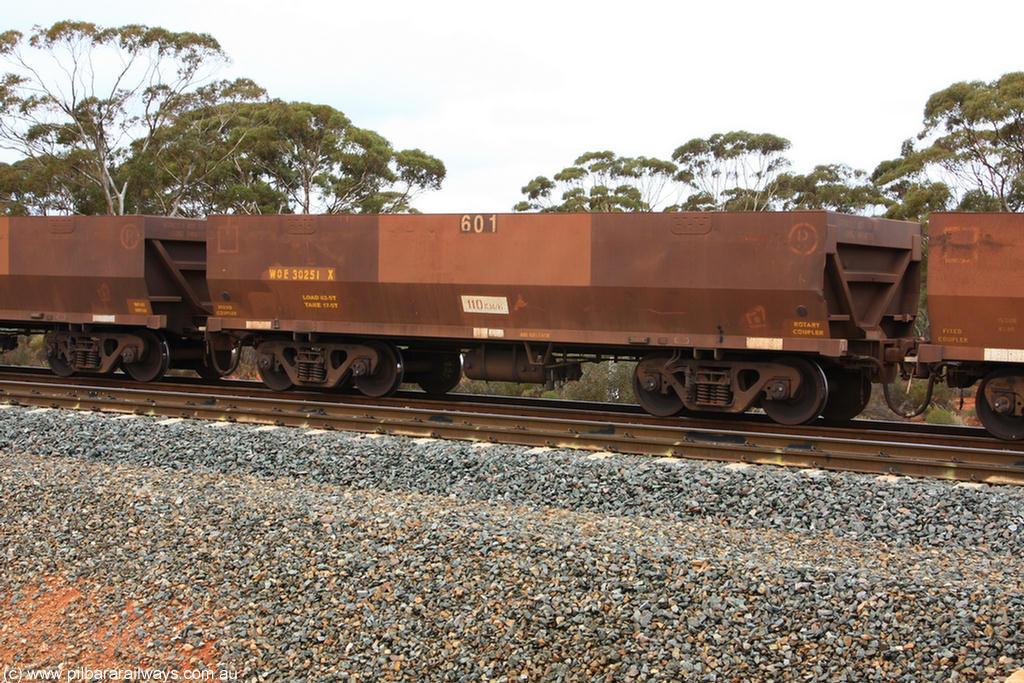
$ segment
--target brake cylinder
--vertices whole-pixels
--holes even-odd
[[[478,347],[463,354],[463,370],[466,377],[476,380],[516,382],[521,383],[545,383],[547,379],[544,365],[530,363],[525,349],[519,346],[514,346],[509,348],[497,347]]]

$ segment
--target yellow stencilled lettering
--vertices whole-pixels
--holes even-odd
[[[131,314],[140,315],[151,315],[152,313],[151,307],[149,301],[137,299],[129,299],[127,303]]]
[[[320,294],[306,293],[301,296],[305,308],[317,310],[339,310],[339,305],[336,295],[326,294]]]
[[[826,332],[822,323],[815,321],[793,321],[791,331],[793,336],[804,337],[826,337]]]
[[[520,332],[520,337],[530,339],[550,339],[552,335],[551,332],[543,331],[525,330]]]
[[[236,317],[239,315],[233,304],[223,303],[215,303],[214,308],[215,316],[222,317]]]
[[[263,276],[263,279],[279,281],[296,281],[301,282],[324,281],[336,281],[336,268],[303,267],[291,266],[274,266],[267,269]]]
[[[1017,317],[997,317],[996,321],[997,325],[997,330],[1002,333],[1014,333],[1017,329]]]
[[[462,215],[459,227],[461,233],[468,234],[497,233],[497,216],[492,214],[488,216],[480,215]]]
[[[946,328],[942,328],[940,333],[937,337],[937,342],[943,344],[968,344],[969,340],[962,328],[948,327]]]

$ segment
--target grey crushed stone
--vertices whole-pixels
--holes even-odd
[[[0,578],[0,611],[10,610],[47,575],[112,587],[99,607],[116,616],[129,602],[142,608],[173,602],[204,625],[187,633],[147,631],[149,662],[167,662],[183,638],[216,644],[219,659],[252,680],[291,680],[299,671],[316,680],[814,680],[997,681],[1023,665],[1021,560],[1024,493],[1015,487],[968,487],[928,480],[881,482],[868,475],[804,472],[771,467],[729,468],[719,464],[622,456],[595,459],[574,451],[531,452],[523,448],[282,429],[268,431],[196,421],[157,426],[155,418],[114,419],[106,414],[0,409],[0,557],[7,569]]]

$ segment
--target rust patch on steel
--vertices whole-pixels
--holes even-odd
[[[914,224],[817,212],[706,214],[479,214],[290,217],[261,216],[215,216],[210,218],[209,275],[217,326],[238,329],[273,321],[282,333],[293,331],[446,339],[541,339],[564,344],[651,345],[748,348],[747,338],[786,338],[785,349],[838,355],[846,351],[836,340],[899,336],[903,329],[889,321],[895,316],[907,328],[917,307],[917,264],[920,228]]]
[[[943,354],[946,359],[979,360],[993,354],[991,350],[1011,350],[1024,348],[1021,332],[1024,328],[1024,231],[1024,216],[1016,214],[933,213],[930,221],[929,308],[933,342],[944,347]]]
[[[360,282],[373,282],[377,280],[377,217],[366,215],[320,215],[316,216],[286,215],[251,216],[226,215],[208,217],[208,225],[212,236],[207,253],[211,291],[220,292],[228,285],[243,282],[249,291],[266,291],[267,285],[256,284],[261,280],[282,280],[300,283],[340,281],[345,283]]]
[[[143,239],[143,236],[137,224],[133,222],[128,222],[121,228],[120,241],[123,247],[127,250],[132,250],[137,248]]]
[[[156,314],[173,331],[196,330],[195,318],[204,314],[204,304],[208,299],[205,276],[205,221],[145,216],[71,216],[67,217],[6,217],[0,224],[0,268],[3,290],[17,294],[0,304],[8,319],[40,322],[148,324],[144,319]]]
[[[381,283],[438,283],[476,285],[511,285],[586,286],[591,283],[590,260],[590,216],[585,214],[566,215],[451,214],[447,215],[380,216],[379,269]],[[480,294],[466,290],[465,295]]]
[[[216,230],[216,249],[217,253],[228,254],[237,254],[239,250],[239,229],[238,225],[234,223],[228,224],[218,224]]]
[[[795,225],[791,228],[788,236],[789,246],[790,250],[799,255],[808,255],[814,253],[819,249],[821,240],[818,228],[809,223],[802,222]]]
[[[9,275],[9,218],[0,218],[0,275]]]

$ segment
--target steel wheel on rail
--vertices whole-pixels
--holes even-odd
[[[122,362],[122,367],[129,376],[136,381],[143,382],[150,382],[163,377],[169,367],[170,361],[170,350],[167,342],[161,334],[148,330],[143,330],[136,333],[143,343],[142,358],[130,363]]]
[[[674,389],[664,378],[661,369],[671,358],[663,355],[653,354],[641,360],[636,366],[633,379],[633,389],[635,397],[642,408],[650,414],[663,417],[679,414],[685,410],[683,402]]]
[[[377,367],[373,373],[354,377],[353,384],[364,395],[376,398],[390,396],[396,391],[402,382],[404,375],[404,367],[400,351],[390,343],[373,342],[368,345],[373,347],[377,351],[378,357]]]
[[[831,368],[826,374],[828,389],[828,397],[821,415],[827,420],[835,422],[848,421],[859,415],[867,405],[871,396],[871,383],[868,374],[862,371],[839,368]]]
[[[60,351],[55,347],[52,348],[48,347],[47,352],[47,362],[52,372],[59,377],[68,377],[74,374],[74,370],[70,364],[60,355]]]
[[[1014,412],[1019,412],[1021,400],[1017,391],[1017,387],[1024,387],[1024,376],[1011,369],[999,369],[992,372],[983,379],[976,393],[976,413],[987,431],[998,438],[1006,440],[1024,440],[1024,416],[1013,415]]]
[[[215,381],[220,380],[223,376],[208,365],[202,362],[200,362],[193,367],[194,370],[199,377],[207,381]]]
[[[801,377],[800,387],[794,396],[783,400],[763,400],[761,406],[769,417],[777,423],[788,425],[799,425],[809,423],[822,414],[828,399],[828,383],[824,372],[818,363],[800,357],[784,358],[778,361],[797,370]]]
[[[236,346],[229,349],[208,350],[204,352],[204,357],[194,368],[198,375],[202,378],[209,381],[216,381],[233,372],[237,367],[239,361],[240,353]]]
[[[277,365],[275,359],[272,355],[262,355],[257,362],[257,368],[261,381],[270,389],[274,391],[285,391],[291,388],[293,384],[289,376],[285,370]]]
[[[462,377],[460,354],[456,353],[438,354],[429,371],[416,376],[415,380],[424,392],[432,396],[441,396],[448,393],[458,385]]]

